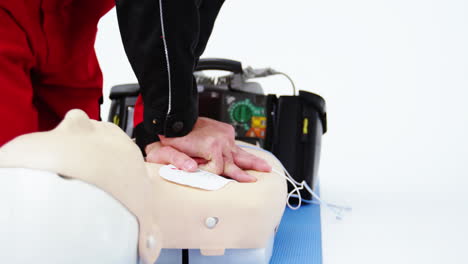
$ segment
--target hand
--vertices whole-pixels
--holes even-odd
[[[235,132],[232,126],[212,119],[199,117],[190,133],[183,137],[175,138],[169,138],[159,135],[161,142],[156,142],[147,146],[145,150],[147,154],[147,161],[156,163],[167,164],[172,164],[180,169],[191,172],[196,171],[199,164],[202,164],[203,169],[219,175],[223,175],[234,179],[240,182],[253,182],[257,179],[242,170],[253,170],[267,172],[271,172],[271,166],[264,160],[243,150],[235,144]]]

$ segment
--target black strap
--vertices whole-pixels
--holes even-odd
[[[189,264],[189,253],[188,249],[182,249],[182,264]]]

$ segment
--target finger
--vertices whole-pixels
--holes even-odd
[[[161,146],[161,142],[154,142],[150,144],[148,144],[145,148],[145,152],[148,156],[148,152],[149,154],[151,150],[155,148],[160,148]]]
[[[224,175],[240,182],[256,182],[257,180],[255,177],[250,175],[244,171],[234,164],[232,154],[225,156],[224,165]]]
[[[182,152],[191,157],[197,164],[198,165],[203,165],[208,163],[207,157],[208,158],[210,158],[206,155],[204,156],[207,158],[204,158],[199,156],[203,156],[197,151],[191,151],[192,147],[189,148],[189,149],[181,147],[181,144],[176,143],[182,139],[180,138],[167,138],[161,135],[159,135],[160,140],[165,144],[163,145],[171,146],[177,150]]]
[[[188,155],[192,157],[198,157],[203,158],[207,160],[211,160],[210,152],[211,148],[213,148],[216,142],[213,138],[204,138],[196,140],[192,140],[194,139],[188,136],[176,138],[168,138],[162,135],[159,135],[160,140],[164,145],[171,146],[177,149],[182,151]]]
[[[197,162],[197,164],[201,165],[209,163],[208,162],[208,160],[201,158],[195,157],[193,157],[191,158]]]
[[[223,173],[224,169],[224,162],[221,148],[214,148],[210,154],[210,158],[206,164],[201,166],[201,168],[205,170],[215,174],[220,175]]]
[[[146,160],[150,162],[162,164],[171,164],[180,169],[190,172],[194,172],[198,167],[198,163],[187,155],[169,146],[164,146],[160,144],[152,147],[147,155]]]
[[[247,170],[254,170],[264,172],[271,172],[272,169],[270,165],[265,160],[245,151],[239,147],[233,155],[234,161],[235,164],[241,168]]]

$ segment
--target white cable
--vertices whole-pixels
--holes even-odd
[[[162,0],[159,0],[160,18],[162,35],[164,48],[165,53],[167,70],[168,80],[168,87],[169,91],[168,100],[168,108],[167,115],[168,117],[171,111],[172,97],[172,95],[171,74],[170,69],[169,57],[167,44],[166,39],[164,26],[163,15]]]
[[[309,186],[306,181],[302,181],[301,183],[297,182],[289,173],[278,158],[272,153],[259,147],[252,146],[246,145],[238,144],[239,147],[253,149],[268,153],[277,160],[283,169],[284,173],[282,173],[274,169],[273,172],[279,175],[284,177],[294,187],[292,191],[288,194],[287,199],[287,205],[290,209],[295,210],[299,209],[302,204],[302,201],[309,202],[320,205],[320,206],[324,206],[334,213],[336,219],[341,220],[343,215],[343,211],[350,211],[351,209],[350,207],[346,207],[328,203],[322,200]],[[303,200],[301,195],[299,191],[305,188],[318,202],[318,203],[308,200]],[[292,207],[289,202],[291,197],[298,198],[299,201],[297,207]],[[294,195],[295,192],[298,195]]]
[[[282,75],[286,77],[290,82],[292,86],[293,91],[293,95],[296,95],[296,87],[294,82],[290,76],[283,72],[280,72],[270,68],[253,69],[251,66],[247,67],[243,70],[243,74],[244,78],[248,79],[255,78],[265,77],[273,75]]]
[[[301,190],[305,187],[302,186],[298,187],[290,178],[285,176],[284,173],[282,173],[274,169],[273,168],[273,172],[281,176],[285,177],[286,180],[294,186],[294,189],[288,194],[287,199],[287,205],[290,209],[295,210],[299,209],[300,208],[302,203],[302,199],[300,191]],[[289,202],[290,199],[294,193],[295,192],[297,193],[296,197],[300,198],[298,199],[299,201],[297,206],[293,207]]]
[[[333,207],[341,210],[348,211],[352,211],[352,209],[351,207],[338,205],[331,203],[326,202],[329,207]],[[302,201],[303,203],[314,204],[320,205],[320,202],[314,200],[310,200],[302,199]],[[294,198],[299,198],[299,196],[293,194],[293,195],[290,196]]]
[[[282,75],[286,77],[290,82],[292,86],[293,91],[293,95],[296,95],[296,87],[294,82],[290,76],[285,73],[282,72],[278,72],[273,70],[273,75]]]

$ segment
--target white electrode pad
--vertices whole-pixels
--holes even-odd
[[[164,165],[159,170],[159,175],[163,178],[169,181],[179,184],[197,188],[211,191],[218,190],[222,188],[230,182],[235,180],[228,179],[212,173],[199,169],[195,172],[188,172],[178,169],[172,165]]]

